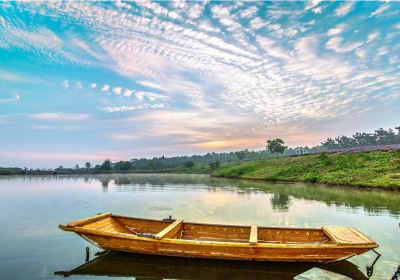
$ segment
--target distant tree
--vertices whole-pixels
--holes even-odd
[[[241,150],[243,151],[239,151],[235,152],[236,157],[241,161],[242,160],[245,158],[246,158],[246,154],[248,153],[248,150]]]
[[[86,161],[85,166],[88,171],[91,167],[91,163],[90,162],[87,162]]]
[[[194,167],[195,166],[194,162],[189,160],[190,161],[186,161],[184,164],[185,167],[190,169]]]
[[[340,148],[348,148],[356,146],[357,143],[356,142],[353,138],[342,135],[335,138],[335,140],[338,144]]]
[[[219,168],[220,164],[220,161],[216,161],[214,162],[210,162],[209,165],[211,169],[215,169]]]
[[[328,139],[326,141],[321,143],[322,146],[328,150],[335,149],[338,147],[338,146],[334,139],[330,138],[326,138]]]
[[[77,170],[80,168],[78,163],[77,165],[76,163],[75,168]]]
[[[102,164],[100,167],[100,170],[111,170],[112,168],[111,161],[110,159],[106,159]]]
[[[272,153],[275,153],[278,158],[278,154],[280,153],[282,154],[287,148],[287,146],[284,146],[284,142],[282,139],[276,138],[278,139],[271,140],[267,140],[267,144],[266,148]]]
[[[115,169],[118,170],[127,170],[132,169],[133,165],[131,161],[120,161],[115,164]]]

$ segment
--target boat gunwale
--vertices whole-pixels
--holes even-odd
[[[317,231],[322,231],[322,228],[318,228],[312,227],[308,228],[306,227],[302,228],[298,227],[277,227],[259,226],[258,224],[258,229],[288,230]],[[251,225],[243,225],[221,224],[206,223],[192,222],[188,222],[184,220],[183,224],[189,225],[188,224],[196,225],[209,226],[232,227],[237,227],[250,228]],[[175,219],[169,220],[161,220],[142,218],[131,217],[127,216],[117,215],[112,215],[111,217],[130,219],[137,220],[155,222],[160,222],[169,223],[175,221]]]
[[[120,233],[108,231],[92,229],[88,229],[83,227],[75,227],[70,230],[79,234],[88,235],[86,234],[111,237],[122,239],[137,240],[137,241],[161,243],[193,245],[202,246],[230,247],[253,248],[289,248],[293,249],[304,248],[314,249],[321,248],[337,248],[344,249],[346,248],[371,249],[379,247],[376,243],[372,244],[367,244],[363,245],[358,244],[352,245],[351,244],[341,245],[321,243],[320,244],[314,243],[274,243],[268,242],[258,243],[253,245],[247,242],[238,242],[216,241],[208,241],[192,239],[166,238],[158,240],[152,238],[140,237],[134,234]]]

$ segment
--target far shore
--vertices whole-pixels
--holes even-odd
[[[361,152],[341,154],[328,154],[312,155],[301,157],[291,157],[245,162],[237,164],[226,164],[211,174],[213,177],[235,178],[268,181],[297,182],[316,183],[331,186],[342,186],[363,189],[378,189],[392,191],[400,191],[400,148],[399,150],[385,151]]]
[[[400,191],[400,149],[383,151],[358,151],[350,153],[340,153],[332,154],[324,153],[294,157],[284,157],[259,160],[241,161],[204,165],[194,165],[187,167],[165,169],[137,170],[121,170],[113,169],[107,170],[85,169],[25,170],[17,168],[0,168],[0,175],[32,176],[75,175],[119,174],[207,174],[215,177],[253,180],[271,182],[312,183],[327,186],[336,186],[366,190]]]

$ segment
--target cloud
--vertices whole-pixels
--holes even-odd
[[[320,0],[310,0],[312,1],[308,1],[305,7],[305,10],[310,10],[314,8],[319,5],[319,3],[322,1]]]
[[[10,98],[0,98],[0,104],[8,103],[13,102],[19,101],[20,99],[20,95],[18,94],[14,94],[14,96]]]
[[[328,30],[327,34],[332,36],[333,35],[337,35],[343,32],[347,27],[347,25],[345,24],[340,24],[335,27]]]
[[[120,133],[116,133],[116,134],[109,135],[109,138],[116,140],[122,141],[126,141],[135,140],[141,139],[141,137],[137,135],[125,134]]]
[[[265,7],[263,2],[227,5],[221,2],[185,2],[160,4],[156,2],[141,1],[136,5],[119,2],[107,7],[98,2],[67,1],[61,4],[57,2],[18,3],[19,9],[40,19],[50,18],[55,21],[68,22],[71,30],[82,30],[82,34],[68,33],[49,26],[9,21],[12,17],[6,14],[7,27],[0,31],[0,39],[25,50],[36,59],[46,63],[81,65],[87,63],[96,69],[111,71],[110,79],[95,86],[102,91],[120,95],[117,102],[115,95],[108,94],[98,97],[105,112],[129,112],[120,116],[147,114],[146,124],[153,126],[145,109],[157,114],[157,119],[177,135],[182,135],[199,147],[206,143],[229,147],[229,139],[234,139],[238,143],[253,141],[240,132],[238,138],[229,132],[238,126],[248,135],[253,135],[255,129],[259,141],[266,132],[283,127],[295,126],[300,132],[310,123],[319,124],[328,120],[354,116],[355,112],[372,101],[376,104],[384,104],[386,95],[393,95],[400,83],[396,78],[398,57],[394,43],[390,42],[397,35],[387,35],[387,27],[380,25],[374,26],[373,33],[361,23],[366,12],[360,11],[361,16],[337,18],[346,15],[359,7],[351,2],[338,3],[311,1],[305,4],[277,2]],[[181,125],[187,129],[174,128],[164,122],[160,111],[169,115],[165,117],[177,126]],[[177,121],[174,116],[194,122],[207,123],[208,127]],[[145,104],[163,104],[165,108],[157,111]],[[381,39],[379,51],[374,44],[364,44],[360,41],[376,42],[377,38]],[[47,42],[41,33],[51,38],[55,35],[53,43]],[[172,115],[169,110],[175,110],[183,114]],[[21,38],[28,33],[33,33],[25,41]],[[220,138],[214,127],[223,134]],[[377,9],[375,16],[384,11]],[[87,87],[91,82],[82,80]]]
[[[240,17],[245,18],[250,18],[254,17],[257,12],[258,12],[258,8],[254,6],[241,11],[239,14]]]
[[[350,12],[350,11],[353,7],[354,3],[352,2],[348,2],[344,4],[343,4],[338,8],[335,10],[336,15],[339,16],[343,16]]]
[[[122,89],[123,91],[122,87],[115,87],[114,89],[113,87],[113,92],[117,95],[121,95],[122,93]]]
[[[50,152],[45,150],[41,151],[22,151],[15,150],[11,151],[0,151],[0,157],[9,158],[17,158],[24,159],[25,164],[29,160],[41,161],[45,162],[49,160],[54,160],[59,164],[66,161],[72,161],[72,163],[76,163],[76,161],[102,161],[108,158],[114,161],[121,160],[122,156],[113,151],[91,152],[82,152],[78,153],[72,152]],[[53,168],[55,166],[50,166]]]
[[[102,108],[103,111],[110,113],[120,112],[124,112],[136,110],[153,109],[161,109],[165,107],[165,105],[160,103],[156,104],[143,104],[135,106],[110,106]]]
[[[3,70],[0,69],[0,80],[6,81],[9,82],[24,83],[33,82],[33,80],[32,79],[15,73]]]
[[[390,6],[388,5],[381,5],[380,7],[375,10],[375,11],[371,13],[371,16],[376,16],[381,14],[390,8]]]
[[[135,110],[135,107],[133,106],[113,106],[115,107],[107,106],[109,107],[105,107],[101,109],[109,113],[119,112],[123,112]]]
[[[78,81],[76,83],[76,87],[79,89],[83,89],[83,87],[82,82]]]
[[[97,84],[95,83],[93,83],[89,86],[94,89],[97,88]]]
[[[77,114],[58,112],[47,112],[45,113],[41,113],[31,114],[30,116],[31,118],[36,120],[51,121],[78,121],[85,120],[90,118],[90,114]]]
[[[379,37],[379,32],[374,32],[369,34],[367,39],[367,43],[369,43],[373,41]]]
[[[285,59],[289,59],[290,57],[290,55],[284,50],[283,49],[276,46],[274,41],[265,37],[257,36],[257,41],[262,49],[268,54],[274,57]]]
[[[147,87],[162,91],[166,92],[167,91],[169,90],[167,88],[162,86],[159,84],[149,81],[136,81],[136,83],[145,87]]]
[[[63,82],[63,86],[66,88],[69,88],[70,86],[69,81],[68,80],[64,80]]]
[[[129,89],[125,89],[124,94],[122,94],[126,97],[130,97],[133,93],[134,91]]]
[[[109,92],[110,86],[106,84],[102,86],[101,91],[107,92],[108,90]]]
[[[339,53],[344,53],[349,52],[361,46],[362,44],[362,42],[355,42],[344,44],[342,44],[342,40],[344,40],[340,37],[334,37],[329,39],[325,46],[326,46],[327,49],[331,49]]]
[[[317,7],[311,10],[313,11],[313,12],[317,14],[323,13],[322,12],[322,7]]]
[[[134,94],[137,96],[145,97],[152,101],[159,100],[168,100],[169,98],[170,97],[161,94],[149,92],[142,91],[138,91]]]

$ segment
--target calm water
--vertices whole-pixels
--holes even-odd
[[[331,224],[357,227],[380,244],[378,251],[383,254],[375,266],[372,279],[390,279],[400,261],[400,193],[371,192],[295,184],[276,184],[218,179],[200,175],[101,175],[93,176],[11,177],[0,177],[0,279],[63,279],[54,273],[58,271],[68,272],[85,263],[85,247],[90,246],[93,260],[93,253],[100,251],[76,235],[60,231],[56,225],[103,212],[111,212],[123,215],[153,218],[164,218],[170,215],[190,221],[213,223],[248,224],[255,223],[260,225],[310,227]],[[142,277],[200,279],[244,278],[275,279],[288,279],[310,267],[302,265],[260,264],[234,264],[222,262],[213,262],[112,254],[99,257],[78,270],[85,278],[102,279],[119,275],[130,279]],[[351,270],[355,278],[363,279],[361,273],[366,274],[365,266],[371,264],[375,257],[374,252],[352,258],[348,262],[337,264],[332,271]],[[82,276],[71,276],[70,279],[82,279]],[[86,276],[94,273],[101,276]]]

